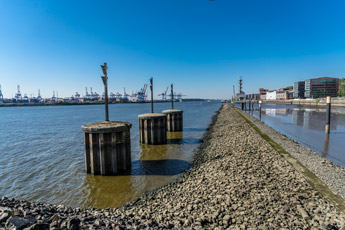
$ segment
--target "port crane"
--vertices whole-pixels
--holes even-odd
[[[0,100],[3,101],[3,96],[1,86],[0,84]]]
[[[147,96],[146,93],[147,88],[147,84],[144,84],[144,86],[138,93],[138,101],[143,102],[145,101]]]
[[[124,86],[124,90],[123,99],[127,101],[129,96],[130,96],[130,95],[126,93],[126,90]]]
[[[22,100],[22,96],[20,90],[20,85],[17,85],[17,93],[15,95],[15,99],[20,100]]]
[[[167,87],[165,91],[160,94],[158,94],[158,96],[162,96],[162,100],[164,101],[167,100],[167,96],[166,98],[168,90],[169,87]]]
[[[166,96],[173,97],[172,99],[176,98],[176,100],[181,100],[182,98],[183,97],[188,95],[183,95],[182,93],[178,93],[174,92],[173,95],[173,96],[170,94]]]

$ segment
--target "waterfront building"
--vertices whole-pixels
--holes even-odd
[[[320,78],[309,79],[305,81],[305,94],[304,94],[306,98],[324,98],[328,96],[335,97],[339,96],[338,95],[339,83],[339,78],[322,77]]]
[[[276,99],[279,100],[286,100],[291,99],[293,98],[293,94],[292,91],[284,90],[285,89],[280,89],[276,91]]]
[[[305,98],[305,81],[300,81],[298,82],[294,82],[293,93],[293,97],[296,98]]]
[[[277,91],[273,91],[271,92],[267,92],[266,95],[266,100],[275,100],[278,98],[276,97]]]
[[[265,100],[266,98],[266,94],[269,90],[268,89],[260,88],[259,89],[259,97],[261,100]]]

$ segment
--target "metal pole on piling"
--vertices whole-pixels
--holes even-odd
[[[326,107],[326,120],[325,133],[328,134],[330,133],[330,126],[331,110],[331,97],[329,96],[327,96]]]
[[[173,84],[171,84],[171,101],[172,111],[174,108],[174,101],[173,88]]]
[[[108,121],[109,121],[109,117],[108,104],[108,89],[107,82],[108,78],[107,76],[107,72],[108,66],[107,68],[107,63],[104,63],[104,65],[101,65],[101,66],[104,76],[101,76],[104,86],[105,90],[105,120]]]
[[[150,80],[150,84],[151,94],[151,113],[154,113],[153,100],[153,79],[151,76]]]

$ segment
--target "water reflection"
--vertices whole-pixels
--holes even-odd
[[[262,110],[262,114],[270,116],[291,116],[292,118],[292,124],[296,126],[301,126],[307,129],[311,129],[313,130],[324,131],[325,129],[325,125],[326,115],[325,110],[315,109],[302,109],[280,108],[267,108]],[[336,130],[337,124],[337,114],[333,113],[332,112],[331,117],[332,122],[331,123],[330,130]]]
[[[101,208],[112,207],[118,207],[129,201],[134,199],[139,196],[145,191],[154,189],[164,185],[174,179],[180,174],[191,167],[191,162],[188,162],[189,158],[184,154],[189,153],[192,157],[191,151],[201,140],[197,138],[192,138],[196,136],[182,133],[184,132],[168,132],[167,134],[168,144],[162,145],[154,145],[140,144],[140,156],[138,160],[133,160],[130,175],[125,175],[104,177],[88,175],[85,179],[84,186],[87,188],[85,192],[88,197],[86,206],[101,207]],[[190,130],[198,131],[203,129],[191,129]]]
[[[325,107],[313,107],[289,105],[262,104],[262,121],[273,128],[295,140],[337,164],[345,168],[345,151],[344,153],[345,145],[345,108],[332,107],[330,129],[331,131],[329,135],[325,135],[326,111]],[[258,119],[260,116],[259,111],[255,110],[254,114]]]

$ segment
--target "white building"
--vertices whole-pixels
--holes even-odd
[[[266,95],[266,100],[276,100],[276,91],[272,91],[274,92],[267,92]]]

